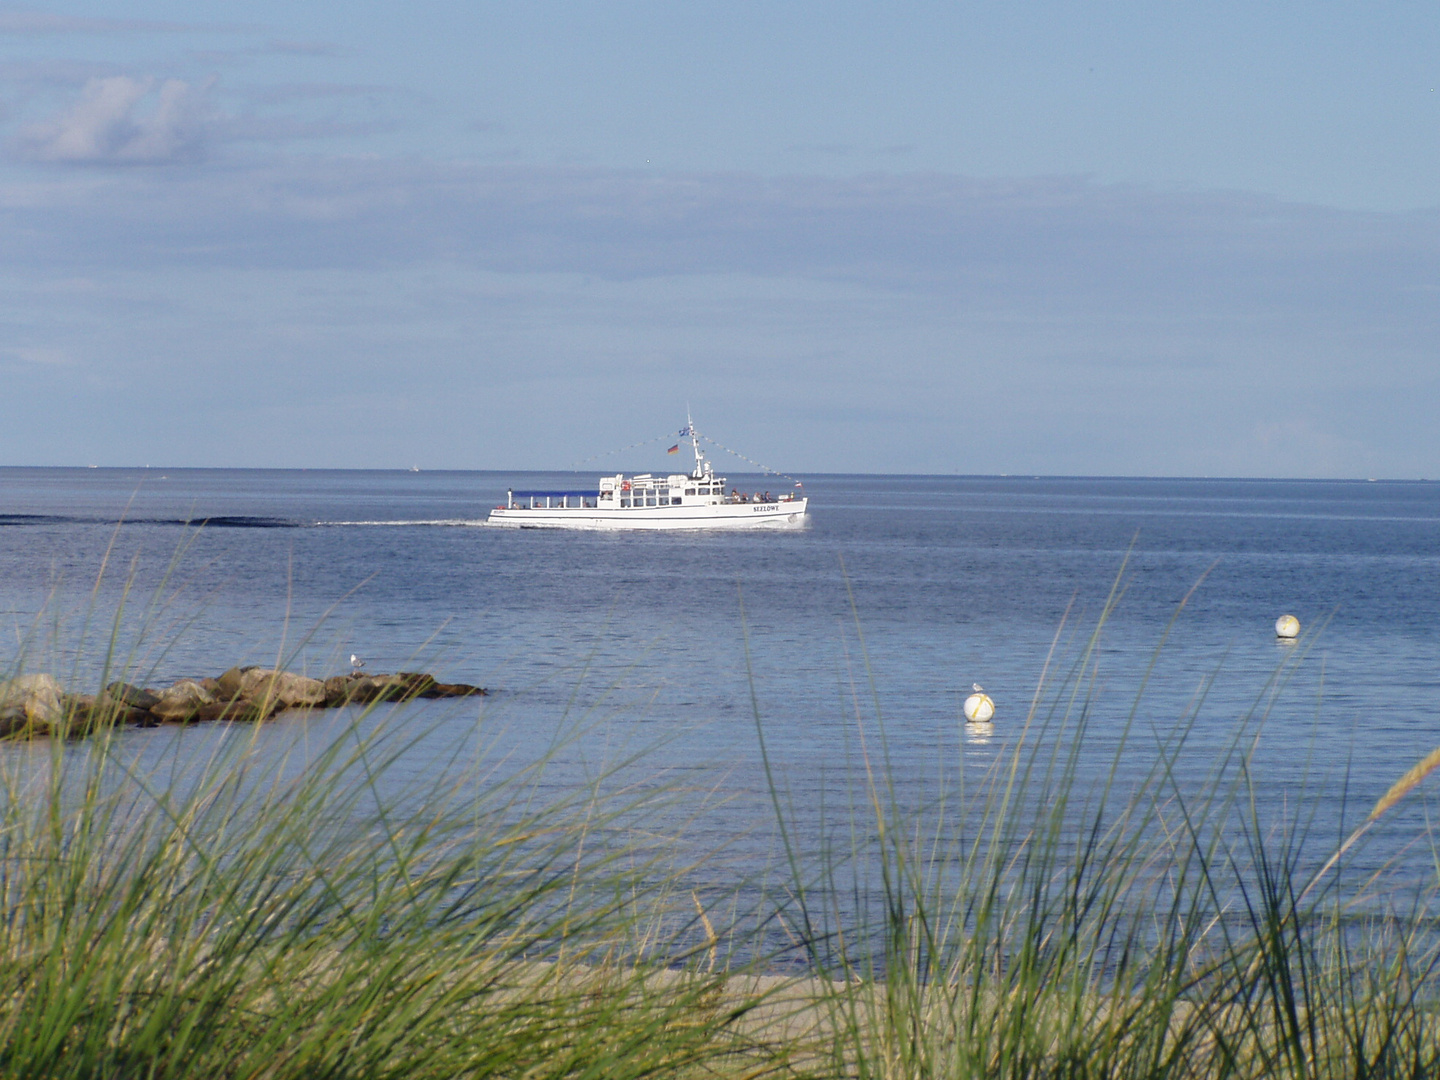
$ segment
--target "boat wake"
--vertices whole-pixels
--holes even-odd
[[[314,521],[256,516],[220,515],[209,517],[127,517],[36,514],[0,514],[0,527],[33,527],[51,525],[147,526],[219,529],[301,529],[323,527],[393,526],[410,527],[480,527],[487,523],[482,519],[366,520],[344,521]]]
[[[270,529],[303,528],[311,523],[289,519],[264,517],[227,515],[189,518],[173,517],[168,518],[91,516],[37,514],[0,514],[0,527],[39,526],[58,524],[87,524],[111,526],[151,526]]]
[[[487,523],[482,519],[430,519],[426,520],[364,520],[342,521],[324,521],[315,523],[317,527],[466,527],[484,527]]]

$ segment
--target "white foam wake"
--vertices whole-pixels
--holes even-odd
[[[408,527],[426,526],[445,527],[477,527],[486,525],[485,519],[434,519],[432,520],[367,520],[345,521],[327,521],[315,522],[320,527],[386,526],[391,527],[401,526]]]

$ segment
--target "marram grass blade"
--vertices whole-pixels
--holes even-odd
[[[1400,801],[1440,765],[1440,748],[1436,748],[1398,779],[1377,802],[1367,817],[1345,840],[1314,875],[1297,897],[1297,906],[1309,895],[1320,881],[1384,814]]]
[[[1367,822],[1375,821],[1418,785],[1440,765],[1440,748],[1436,748],[1401,777],[1392,786],[1377,802],[1367,818]]]

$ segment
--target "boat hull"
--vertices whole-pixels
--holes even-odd
[[[587,508],[497,508],[490,513],[487,524],[495,527],[600,530],[675,530],[803,528],[807,521],[807,499],[797,499],[789,502],[757,503],[726,503],[711,505],[609,509]]]

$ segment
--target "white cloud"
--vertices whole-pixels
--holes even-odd
[[[39,161],[88,164],[103,163],[161,163],[198,158],[203,151],[209,113],[206,96],[210,83],[196,86],[179,79],[154,80],[120,75],[89,79],[77,104],[52,120],[29,127],[21,136],[21,150],[27,158]]]

